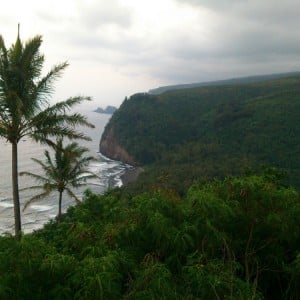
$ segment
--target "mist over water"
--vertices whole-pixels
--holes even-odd
[[[95,125],[95,129],[85,128],[79,129],[92,138],[92,141],[78,141],[79,144],[90,149],[90,154],[96,158],[89,166],[90,170],[98,175],[100,179],[93,179],[92,183],[97,184],[97,186],[92,184],[76,190],[76,195],[81,196],[84,191],[88,188],[96,193],[103,193],[106,189],[122,185],[120,176],[129,166],[119,162],[111,160],[98,153],[99,149],[99,142],[105,126],[110,118],[110,115],[101,114],[93,112],[82,113],[87,116],[89,121]],[[14,231],[14,219],[12,195],[11,170],[11,144],[0,138],[0,234]],[[57,215],[58,207],[58,194],[53,193],[49,198],[42,199],[33,203],[22,212],[22,230],[27,233],[39,228],[51,218],[53,218]],[[32,157],[39,159],[44,160],[44,151],[47,147],[26,139],[19,141],[19,172],[24,171],[39,173],[40,169],[39,165],[31,160]],[[19,189],[37,184],[33,179],[26,176],[19,176]],[[31,191],[20,191],[21,210],[23,210],[24,204],[34,193]],[[63,194],[63,212],[71,205],[74,205],[74,200],[70,199],[66,194]]]

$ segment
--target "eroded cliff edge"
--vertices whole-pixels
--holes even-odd
[[[135,160],[127,151],[123,146],[121,146],[115,134],[114,128],[112,127],[111,127],[106,129],[101,139],[100,144],[100,153],[107,157],[111,159],[116,160],[135,166],[138,164]]]

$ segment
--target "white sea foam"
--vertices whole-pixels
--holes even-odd
[[[116,184],[114,184],[118,187],[121,187],[123,184],[122,179],[117,177],[115,180],[116,180]]]
[[[12,203],[2,202],[4,201],[0,202],[0,206],[5,208],[9,208],[13,207],[13,204]]]
[[[54,207],[47,205],[41,205],[33,204],[35,205],[30,205],[31,209],[33,209],[41,212],[50,210]]]
[[[34,219],[28,219],[30,220],[23,221],[23,226],[32,225],[30,224],[35,224],[36,222],[36,220]]]

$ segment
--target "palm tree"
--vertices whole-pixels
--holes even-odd
[[[44,76],[42,76],[42,70],[44,62],[44,57],[39,51],[42,41],[42,37],[38,35],[23,44],[19,39],[19,29],[16,41],[8,50],[1,35],[0,36],[0,137],[4,138],[12,144],[12,181],[15,227],[15,235],[19,239],[21,231],[21,220],[19,194],[18,179],[18,143],[23,137],[27,136],[36,141],[42,142],[47,138],[54,136],[66,136],[70,138],[80,138],[89,139],[82,133],[77,132],[74,128],[75,125],[81,125],[93,127],[83,115],[76,113],[68,114],[69,110],[75,105],[85,100],[90,100],[90,97],[73,97],[61,102],[55,104],[51,106],[49,101],[52,94],[54,81],[60,77],[63,70],[68,66],[67,62],[56,65]]]
[[[95,159],[91,156],[85,156],[83,155],[89,151],[87,148],[79,146],[76,142],[70,143],[64,147],[62,138],[58,138],[56,144],[51,143],[51,146],[54,150],[55,156],[52,159],[48,150],[44,152],[46,159],[44,162],[34,158],[31,159],[40,165],[44,174],[42,175],[29,172],[21,172],[20,175],[26,175],[35,179],[40,184],[22,189],[23,190],[40,190],[41,192],[30,199],[24,206],[24,210],[33,202],[37,201],[42,198],[46,197],[53,192],[58,192],[59,196],[58,207],[58,221],[61,217],[62,211],[62,195],[64,191],[79,204],[80,201],[72,189],[87,184],[87,179],[94,178],[98,178],[98,176],[88,170],[88,163]]]

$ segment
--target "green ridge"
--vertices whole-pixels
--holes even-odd
[[[291,184],[299,188],[300,184],[300,76],[254,83],[225,86],[213,86],[181,90],[169,91],[160,95],[136,94],[125,100],[119,109],[112,117],[106,128],[102,138],[106,136],[109,129],[113,127],[116,138],[125,149],[142,165],[154,167],[156,176],[163,170],[176,181],[181,178],[187,181],[187,185],[197,178],[211,178],[240,174],[248,167],[254,167],[262,165],[276,167],[287,172]]]

